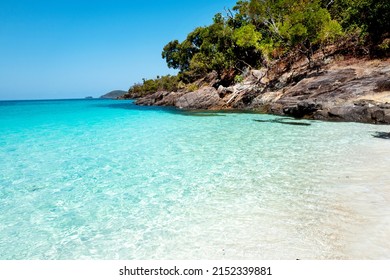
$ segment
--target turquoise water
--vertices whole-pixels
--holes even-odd
[[[376,131],[388,132],[390,127],[350,123],[335,123],[299,121],[310,125],[303,126],[276,122],[281,117],[265,115],[228,113],[206,114],[176,111],[171,109],[137,107],[128,101],[92,100],[69,100],[65,101],[28,101],[0,102],[0,259],[317,259],[390,259],[390,141],[372,137]]]

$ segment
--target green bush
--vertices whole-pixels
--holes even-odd
[[[186,90],[189,92],[193,92],[199,89],[197,85],[195,84],[190,84],[186,86]]]
[[[167,76],[158,77],[155,79],[143,79],[143,83],[134,84],[129,90],[129,95],[138,95],[140,96],[152,93],[159,91],[175,91],[178,89],[179,83],[179,78],[176,76],[167,75]]]
[[[236,83],[240,83],[243,82],[244,79],[242,75],[236,75],[234,78],[234,82]]]

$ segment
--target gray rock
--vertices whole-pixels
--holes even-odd
[[[328,113],[329,119],[333,120],[348,121],[366,122],[371,122],[371,114],[366,106],[359,106],[351,105],[353,106],[349,106],[335,107],[330,109]]]
[[[163,100],[164,96],[165,96],[169,93],[164,91],[160,91],[155,93],[147,95],[138,99],[137,98],[136,104],[139,105],[147,106],[158,105],[163,105],[161,101]]]
[[[297,61],[294,67],[282,64],[278,65],[278,69],[267,72],[266,69],[252,70],[242,82],[233,86],[225,87],[219,84],[217,72],[213,72],[196,83],[201,86],[199,90],[192,92],[181,91],[172,93],[164,92],[158,92],[138,99],[137,104],[148,105],[174,106],[186,109],[220,109],[224,108],[239,109],[250,109],[273,114],[292,116],[298,118],[309,118],[321,120],[346,121],[386,124],[390,124],[390,73],[389,60],[379,61],[357,60],[333,62],[320,71],[307,68],[307,61],[303,59]]]
[[[223,98],[228,94],[232,92],[234,92],[229,88],[227,88],[221,85],[220,85],[217,90],[218,94],[220,98]]]
[[[313,116],[313,114],[319,110],[322,110],[322,106],[321,104],[317,104],[315,101],[311,100],[306,100],[308,101],[301,101],[297,102],[297,104],[293,106],[287,106],[283,108],[283,110],[284,114],[292,116],[296,118],[301,118],[306,117]]]
[[[379,64],[371,64],[368,62],[361,62],[354,65],[350,65],[346,68],[338,67],[331,68],[324,72],[310,74],[295,85],[284,87],[282,96],[274,102],[281,104],[283,107],[283,114],[299,118],[310,118],[322,120],[345,121],[349,121],[371,123],[389,123],[389,111],[390,107],[388,103],[381,101],[390,99],[390,94],[386,95],[387,83],[383,81],[390,78],[390,72],[385,63]]]
[[[203,78],[198,80],[194,84],[199,88],[206,86],[210,86],[212,87],[216,85],[220,81],[218,75],[219,74],[215,71],[212,71]]]
[[[182,96],[176,100],[175,106],[184,109],[210,109],[218,106],[222,106],[223,104],[216,89],[212,87],[206,86],[196,91],[187,93]]]

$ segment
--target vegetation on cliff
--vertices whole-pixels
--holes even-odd
[[[131,87],[126,95],[124,95],[124,98],[135,98],[159,91],[176,91],[180,85],[178,76],[165,75],[167,76],[159,76],[155,79],[143,79],[143,82],[135,84]]]
[[[137,97],[161,90],[172,91],[183,88],[213,71],[217,72],[221,81],[221,85],[227,86],[232,83],[239,81],[242,74],[248,69],[265,67],[270,68],[277,61],[298,55],[303,55],[310,61],[309,66],[316,66],[311,64],[313,54],[321,49],[324,53],[327,46],[343,42],[353,42],[344,46],[353,47],[355,54],[375,56],[388,56],[390,48],[390,2],[386,0],[239,0],[232,9],[226,9],[224,15],[220,13],[214,16],[212,25],[197,28],[188,34],[187,38],[183,41],[173,40],[166,45],[162,52],[162,56],[166,61],[168,66],[179,71],[177,76],[165,76],[154,79],[144,80],[142,84],[136,84],[130,88],[128,97]]]

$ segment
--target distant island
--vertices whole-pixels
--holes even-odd
[[[117,98],[122,96],[126,94],[127,92],[128,91],[119,90],[116,90],[112,91],[101,96],[100,98],[103,99],[117,99]]]

